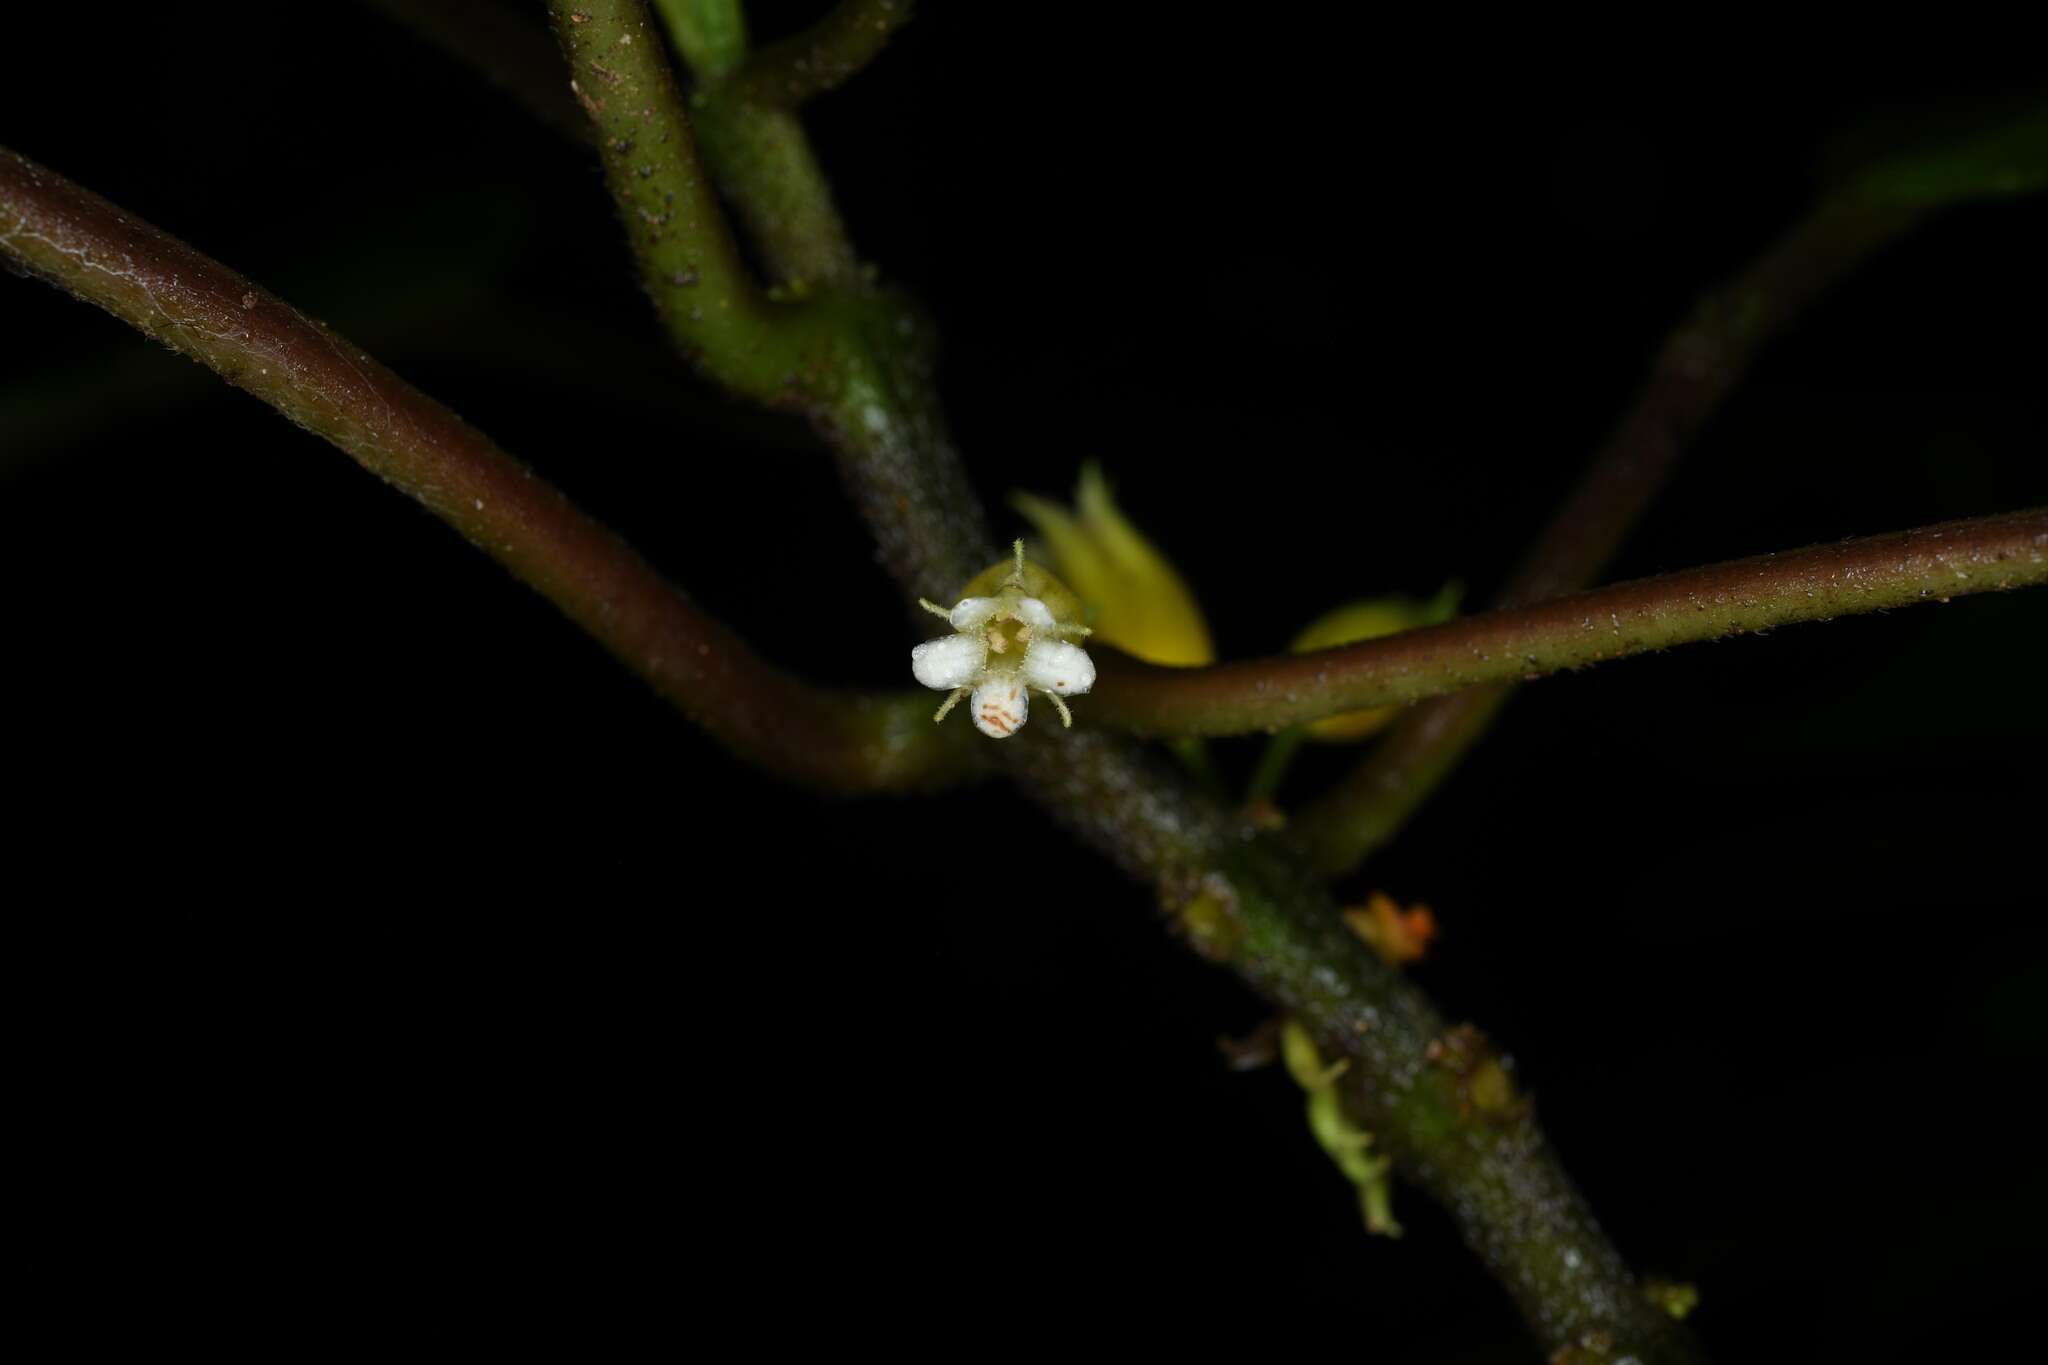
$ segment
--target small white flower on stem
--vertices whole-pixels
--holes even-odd
[[[922,643],[912,650],[912,673],[921,684],[950,693],[933,718],[938,721],[971,692],[970,712],[975,726],[991,738],[1004,738],[1021,728],[1028,716],[1031,689],[1049,698],[1067,726],[1073,721],[1062,697],[1088,692],[1095,679],[1095,668],[1085,651],[1073,642],[1091,632],[1072,617],[1079,612],[1070,592],[1042,569],[1026,563],[1021,539],[1014,546],[1014,565],[1007,563],[980,575],[951,609],[923,600],[923,608],[947,620],[957,633]],[[1001,573],[992,593],[977,595],[971,590]]]

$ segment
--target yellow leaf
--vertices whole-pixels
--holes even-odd
[[[1010,503],[1042,537],[1046,559],[1085,605],[1096,638],[1141,659],[1165,665],[1196,666],[1215,662],[1214,648],[1202,614],[1187,583],[1163,553],[1118,509],[1099,464],[1083,466],[1073,509],[1027,493],[1013,493]]]

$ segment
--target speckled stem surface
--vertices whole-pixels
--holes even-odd
[[[839,318],[796,300],[771,298],[754,279],[734,239],[668,55],[664,33],[640,0],[550,0],[555,29],[571,73],[571,90],[591,122],[604,175],[653,307],[680,351],[710,379],[737,393],[772,406],[806,409],[839,371]]]
[[[1483,614],[1337,649],[1186,669],[1161,668],[1106,651],[1087,713],[1094,722],[1154,735],[1220,735],[1278,729],[1350,710],[1409,702],[1490,683],[1523,679],[1673,647],[1773,628],[2048,582],[2048,508],[1954,522],[1713,565]]]
[[[1339,910],[1313,869],[1260,839],[1157,751],[1105,732],[1031,727],[1003,745],[1008,769],[1047,812],[1130,874],[1153,885],[1169,924],[1201,954],[1233,970],[1261,995],[1308,1025],[1324,1057],[1350,1059],[1343,1082],[1346,1107],[1407,1178],[1450,1211],[1476,1255],[1510,1294],[1547,1352],[1606,1342],[1645,1365],[1703,1361],[1692,1334],[1653,1306],[1551,1152],[1525,1099],[1512,1091],[1511,1066],[1471,1027],[1451,1027],[1425,995],[1344,928]]]

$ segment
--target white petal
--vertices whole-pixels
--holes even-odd
[[[1012,673],[990,677],[974,690],[971,700],[972,715],[975,725],[985,734],[993,738],[1006,737],[1022,727],[1028,717],[1028,697],[1023,682]]]
[[[1017,617],[1026,624],[1034,627],[1047,628],[1055,626],[1055,617],[1040,599],[1026,597],[1018,600],[1015,608]]]
[[[961,600],[954,606],[949,618],[955,629],[964,632],[976,632],[993,617],[999,605],[996,599],[988,597],[970,597]]]
[[[1092,661],[1083,649],[1073,644],[1054,640],[1037,639],[1030,644],[1024,661],[1023,676],[1030,686],[1063,696],[1085,693],[1092,687],[1097,673]]]
[[[978,636],[952,635],[918,644],[912,651],[913,674],[920,683],[935,689],[948,690],[969,684],[980,674],[986,654],[986,643]]]

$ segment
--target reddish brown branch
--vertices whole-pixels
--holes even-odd
[[[935,784],[971,771],[980,758],[962,727],[933,727],[925,694],[868,695],[816,689],[774,668],[665,581],[638,554],[480,433],[343,339],[243,277],[47,169],[0,148],[0,255],[206,365],[331,443],[414,499],[548,599],[725,746],[755,764],[793,781],[838,790],[902,789]]]
[[[1597,453],[1584,479],[1552,519],[1495,603],[1503,607],[1532,603],[1586,587],[1601,573],[1710,416],[1745,374],[1758,349],[1820,295],[1918,222],[1925,209],[1846,196],[1827,201],[1797,224],[1748,269],[1706,300],[1665,344],[1632,408]],[[1401,721],[1349,776],[1295,816],[1293,835],[1319,867],[1332,875],[1352,868],[1396,833],[1484,733],[1513,688],[1506,682],[1466,690],[1423,703]]]
[[[1104,649],[1099,681],[1088,702],[1091,719],[1144,733],[1220,735],[1281,728],[1344,711],[1406,702],[1490,683],[1527,678],[1660,649],[1794,624],[2048,582],[2048,508],[1956,522],[1708,566],[1484,614],[1337,649],[1184,669],[1150,665]]]

